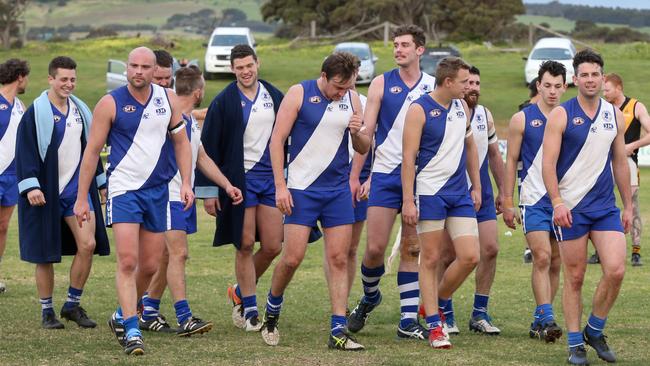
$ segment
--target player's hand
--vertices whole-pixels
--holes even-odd
[[[572,225],[572,216],[570,210],[562,203],[555,206],[553,210],[553,223],[558,226],[563,227],[570,228]]]
[[[218,198],[208,198],[204,199],[204,209],[206,213],[212,216],[216,217],[217,215]]]
[[[107,189],[105,188],[99,190],[100,196],[100,202],[101,204],[105,204],[107,200]]]
[[[79,226],[81,228],[84,221],[90,220],[90,209],[89,204],[87,198],[83,198],[81,199],[77,199],[73,208],[73,212],[75,216]]]
[[[229,185],[230,186],[226,187],[226,192],[233,202],[233,205],[237,205],[243,202],[243,196],[241,190],[236,187]]]
[[[356,178],[350,177],[349,182],[350,189],[352,197],[352,203],[354,208],[356,208],[356,202],[360,200],[358,198],[360,187],[361,189],[361,185],[358,178]]]
[[[626,156],[630,156],[634,153],[634,149],[632,145],[633,144],[626,144],[625,147],[625,152]]]
[[[186,184],[182,184],[180,189],[181,201],[184,205],[183,211],[184,210],[185,211],[189,209],[192,205],[194,202],[194,193],[190,186]]]
[[[513,207],[514,208],[507,208],[503,209],[501,213],[502,213],[503,219],[506,226],[512,229],[516,229],[516,224],[521,224],[521,219],[520,214],[517,209]]]
[[[629,233],[631,228],[632,228],[633,215],[632,208],[624,208],[621,219],[625,235]]]
[[[369,193],[371,184],[371,180],[369,177],[361,186],[357,194],[357,201],[366,200],[369,198]]]
[[[36,189],[29,191],[27,194],[27,198],[31,206],[44,206],[46,202],[44,196],[44,195],[40,189]]]
[[[418,212],[414,202],[411,200],[404,200],[402,207],[402,219],[405,224],[413,226],[417,225],[418,219]]]
[[[276,205],[279,210],[285,215],[291,216],[292,212],[292,208],[294,205],[291,194],[286,185],[279,188],[276,187]]]
[[[356,135],[361,130],[363,122],[362,119],[362,115],[356,111],[355,112],[351,117],[349,121],[348,127],[351,135]]]
[[[499,193],[496,198],[495,201],[495,205],[496,215],[498,215],[502,213],[503,211],[503,196]]]
[[[479,188],[473,188],[470,193],[471,198],[474,206],[475,211],[478,212],[481,206],[482,202],[482,198],[481,189]]]

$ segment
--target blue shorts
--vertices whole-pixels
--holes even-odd
[[[76,200],[76,196],[68,197],[67,198],[59,197],[59,203],[60,213],[61,217],[66,217],[75,216],[73,211]],[[88,199],[90,210],[94,212],[93,203],[89,194]]]
[[[9,206],[13,206],[17,204],[19,194],[18,189],[17,179],[15,175],[0,175],[0,206],[8,207]]]
[[[478,223],[491,220],[496,220],[496,210],[494,201],[493,197],[490,197],[486,200],[482,201],[480,209],[476,213],[476,218]]]
[[[326,228],[350,224],[354,224],[354,213],[350,189],[347,187],[343,189],[332,191],[311,191],[290,189],[294,205],[291,215],[285,215],[284,224],[294,224],[315,227],[319,219],[322,227]]]
[[[275,187],[273,177],[266,179],[246,178],[246,190],[245,207],[247,208],[254,207],[261,204],[272,207],[276,207],[275,194]]]
[[[418,195],[416,199],[416,203],[419,213],[419,220],[442,220],[451,217],[470,217],[475,218],[476,214],[472,201],[468,193],[467,195],[451,195],[447,196],[433,195]]]
[[[174,230],[178,230],[186,232],[186,234],[192,234],[197,232],[197,226],[196,205],[194,202],[192,206],[185,211],[183,210],[184,206],[182,202],[178,201],[169,201],[167,207],[167,231]]]
[[[373,172],[368,201],[368,206],[376,206],[397,209],[401,209],[402,205],[402,189],[401,174],[396,174],[374,173]]]
[[[520,206],[523,230],[525,235],[526,233],[537,231],[553,232],[553,209],[550,207],[528,206]]]
[[[147,230],[151,232],[165,232],[167,227],[167,204],[169,196],[167,183],[143,189],[128,192],[112,198],[107,201],[106,208],[106,226],[109,227],[116,223],[139,223]]]
[[[576,239],[581,237],[587,234],[591,231],[616,231],[623,232],[623,229],[620,214],[620,210],[615,206],[608,209],[604,209],[600,211],[586,212],[571,212],[572,218],[572,226],[569,228],[554,226],[554,233],[558,242]]]
[[[355,202],[354,213],[354,223],[366,221],[367,218],[368,200],[363,200]]]

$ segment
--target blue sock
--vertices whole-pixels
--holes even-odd
[[[385,272],[385,268],[383,264],[381,266],[373,268],[369,268],[361,264],[361,276],[364,294],[364,301],[374,304],[378,302],[380,294],[379,287],[379,283],[382,277]]]
[[[489,298],[489,295],[475,294],[474,297],[474,302],[472,316],[473,318],[481,316],[487,315],[487,311]]]
[[[120,307],[119,305],[115,313],[115,317],[119,322],[123,324],[123,317],[121,305]]]
[[[403,272],[399,271],[397,275],[398,290],[400,295],[400,308],[401,314],[400,327],[405,328],[417,320],[420,292],[418,278],[418,272]]]
[[[82,293],[83,293],[83,289],[77,289],[70,286],[68,290],[67,298],[65,303],[63,307],[66,308],[71,308],[79,305]]]
[[[52,297],[47,297],[49,298],[43,298],[39,299],[40,305],[41,303],[42,314],[43,316],[49,313],[50,314],[54,315],[55,313],[53,309],[53,302]]]
[[[148,321],[156,319],[158,317],[161,300],[159,299],[155,299],[150,297],[146,297],[142,302],[144,307],[142,314],[142,321]]]
[[[190,309],[189,304],[187,300],[180,300],[174,304],[177,320],[179,324],[183,324],[188,318],[192,317],[192,313]]]
[[[279,315],[280,313],[283,301],[283,295],[275,296],[273,296],[271,292],[270,290],[267,299],[266,309],[266,313],[270,315]]]
[[[568,342],[568,347],[571,348],[578,347],[576,346],[584,345],[584,342],[582,332],[568,332],[567,338]]]
[[[334,336],[338,336],[342,334],[347,326],[347,320],[346,316],[335,315],[331,315],[331,334]]]
[[[241,300],[243,297],[241,293],[240,287],[237,285],[235,285],[235,293]]]
[[[244,297],[242,298],[242,302],[244,309],[244,315],[245,319],[248,319],[258,315],[257,305],[256,300],[256,295],[251,295],[253,296]]]
[[[428,328],[431,329],[441,325],[441,321],[440,317],[438,313],[436,313],[436,314],[428,316],[426,316],[426,323]]]
[[[139,299],[138,300],[136,306],[136,311],[142,307],[143,307],[143,304],[144,300],[148,298],[148,292],[145,292],[141,298]]]
[[[534,321],[533,326],[538,324],[543,326],[554,321],[554,313],[551,304],[543,304],[537,306],[534,315]]]
[[[139,336],[141,337],[142,335],[140,330],[138,326],[138,319],[137,315],[126,319],[125,318],[123,322],[125,329],[126,339],[128,340],[133,337]]]
[[[607,318],[602,319],[597,317],[592,313],[589,318],[585,329],[587,333],[590,337],[600,337],[602,334],[605,327],[606,322]]]
[[[449,324],[454,324],[455,322],[454,312],[453,307],[452,298],[451,298],[447,300],[445,300],[439,299],[439,309],[441,309],[445,317],[446,323]],[[443,303],[444,301],[444,305],[443,307]]]

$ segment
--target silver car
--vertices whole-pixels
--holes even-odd
[[[340,43],[335,46],[334,52],[342,51],[352,53],[360,59],[361,63],[356,83],[359,84],[369,84],[375,76],[375,64],[378,59],[373,53],[370,44],[358,42],[347,42],[345,43]]]
[[[126,69],[127,66],[125,62],[119,60],[109,59],[108,62],[106,76],[107,92],[111,91],[127,84]],[[175,57],[173,61],[172,71],[175,76],[176,71],[182,67],[179,62]],[[184,66],[193,65],[199,66],[198,59],[194,59],[190,61]]]

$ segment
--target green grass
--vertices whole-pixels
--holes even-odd
[[[536,24],[547,23],[551,29],[558,31],[571,32],[575,26],[575,21],[562,17],[556,17],[533,15],[517,15],[516,18],[518,22],[527,25],[530,23]],[[628,26],[623,24],[605,23],[597,23],[598,26],[604,26],[612,28],[623,27]],[[650,27],[630,27],[638,31],[650,34]]]

